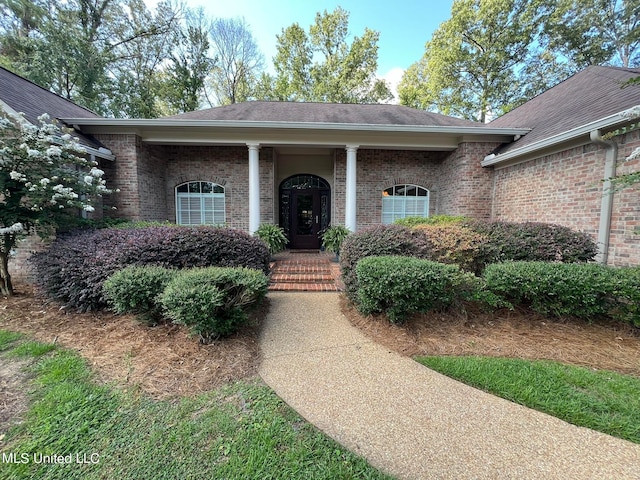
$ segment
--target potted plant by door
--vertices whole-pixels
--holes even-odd
[[[254,234],[254,235],[263,240],[268,247],[270,254],[273,255],[284,250],[288,241],[283,229],[277,225],[269,224],[261,224]]]
[[[331,226],[321,232],[322,246],[328,251],[336,253],[336,260],[339,260],[339,253],[341,245],[345,238],[351,233],[349,229],[343,226],[338,225],[334,226]]]

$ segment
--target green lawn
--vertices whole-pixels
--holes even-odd
[[[557,417],[571,423],[635,442],[640,444],[640,379],[607,371],[601,371],[561,364],[556,362],[470,356],[466,357],[418,357],[418,361],[424,365],[452,378],[512,401]]]
[[[388,478],[308,424],[258,380],[237,382],[199,396],[171,401],[159,401],[93,382],[91,373],[81,358],[73,352],[24,340],[20,335],[0,331],[0,348],[5,361],[13,361],[17,357],[32,359],[28,368],[32,374],[31,405],[23,424],[11,429],[6,437],[3,452],[26,456],[28,463],[11,463],[6,460],[0,464],[0,478],[15,479],[179,479],[220,478],[229,479],[367,479]],[[71,463],[36,463],[42,455],[70,456]]]

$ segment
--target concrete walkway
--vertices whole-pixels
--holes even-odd
[[[282,398],[306,419],[352,451],[366,458],[371,464],[400,479],[640,479],[640,446],[620,439],[568,424],[555,418],[517,405],[467,386],[434,372],[371,341],[350,324],[340,311],[338,293],[295,293],[273,292],[269,294],[271,305],[260,339],[263,359],[259,371],[262,378]]]

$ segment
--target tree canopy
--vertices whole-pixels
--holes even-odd
[[[571,74],[589,65],[605,63],[623,66],[634,66],[640,63],[640,0],[454,0],[451,18],[440,25],[426,45],[423,57],[408,68],[399,86],[400,103],[407,105],[483,122],[508,111],[559,82]]]
[[[0,63],[46,88],[100,114],[125,117],[150,117],[190,110],[199,107],[204,87],[204,77],[214,62],[209,53],[208,34],[189,11],[170,0],[161,1],[152,12],[141,0],[0,0]]]
[[[338,6],[333,12],[316,13],[315,21],[306,32],[297,22],[283,30],[277,37],[277,52],[273,60],[275,71],[275,76],[263,74],[256,96],[260,98],[285,101],[305,101],[351,103],[372,103],[393,99],[392,94],[384,81],[376,77],[379,33],[366,28],[361,36],[354,36],[349,44],[349,13]]]

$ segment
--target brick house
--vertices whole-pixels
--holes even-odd
[[[183,224],[225,224],[252,232],[262,223],[273,223],[284,227],[292,248],[319,248],[318,232],[330,224],[346,225],[352,230],[410,215],[454,214],[486,219],[554,222],[589,232],[601,245],[601,260],[613,264],[640,264],[640,248],[633,230],[640,226],[639,189],[603,194],[607,186],[600,181],[612,172],[612,167],[640,145],[640,130],[622,129],[638,123],[623,113],[640,104],[640,85],[621,88],[623,82],[640,74],[640,70],[600,67],[590,67],[502,117],[486,125],[395,105],[365,105],[253,102],[225,106],[158,119],[108,119],[96,115],[50,112],[96,144],[94,150],[110,156],[102,162],[110,186],[121,191],[105,201],[116,208],[117,215],[138,220],[166,220]],[[625,163],[618,172],[637,171],[637,161]],[[600,135],[615,131],[615,137],[603,141]],[[5,100],[4,86],[0,88],[0,99]],[[43,90],[37,94],[45,97],[53,94]]]

